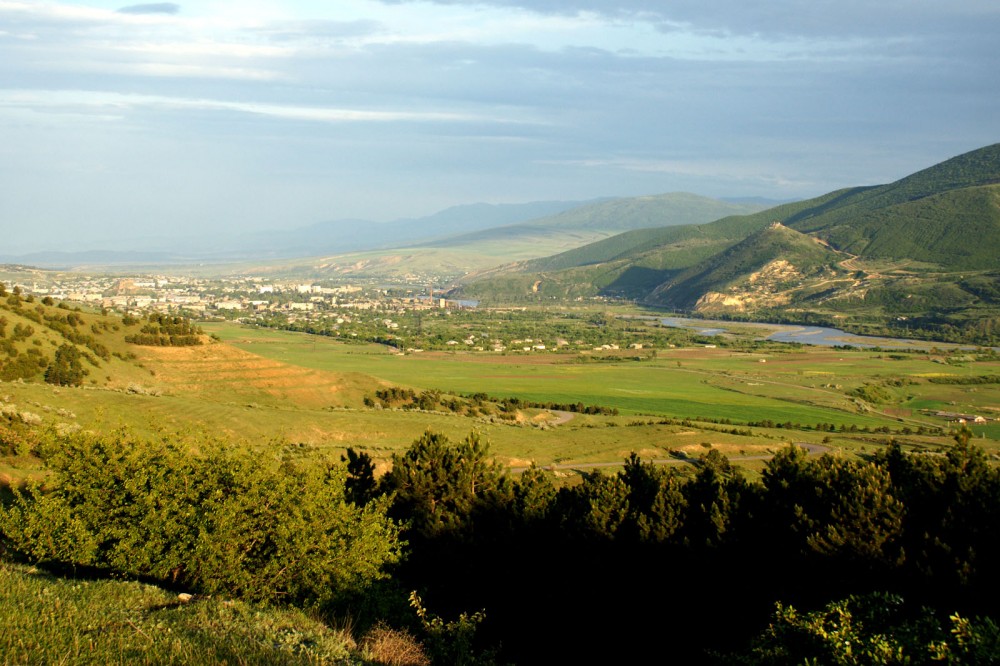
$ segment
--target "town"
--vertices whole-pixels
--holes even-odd
[[[498,353],[527,353],[566,352],[655,355],[655,349],[690,344],[715,346],[712,340],[658,325],[655,320],[618,319],[607,313],[607,299],[581,305],[574,311],[544,314],[526,307],[480,308],[475,301],[448,299],[444,290],[433,285],[369,283],[340,284],[330,281],[275,280],[253,275],[209,278],[155,274],[123,276],[58,273],[47,279],[43,272],[37,279],[13,281],[11,285],[30,295],[124,315],[139,316],[155,313],[186,317],[199,322],[224,321],[336,337],[349,341],[382,343],[403,353],[460,349]]]

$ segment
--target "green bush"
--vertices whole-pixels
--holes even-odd
[[[900,596],[882,593],[873,593],[831,602],[819,610],[802,612],[779,603],[770,625],[756,640],[751,650],[731,661],[748,666],[761,666],[791,664],[827,664],[841,666],[923,664],[995,664],[1000,643],[1000,630],[990,618],[969,619],[953,613],[945,623],[931,609],[907,610]]]
[[[42,445],[41,456],[53,473],[48,493],[35,484],[16,494],[14,504],[0,512],[0,529],[10,547],[36,561],[66,565],[86,565],[168,581],[204,593],[217,593],[259,601],[324,605],[344,594],[358,593],[383,575],[383,567],[397,561],[401,553],[397,527],[386,516],[387,500],[376,500],[361,508],[344,500],[345,468],[301,457],[276,461],[230,445],[213,444],[197,455],[173,443],[138,441],[121,432],[107,437],[80,435]]]

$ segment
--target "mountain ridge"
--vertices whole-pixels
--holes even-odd
[[[493,269],[464,281],[454,293],[488,302],[508,300],[520,302],[587,297],[627,298],[651,306],[701,314],[842,322],[845,317],[882,323],[917,319],[939,325],[964,325],[983,317],[1000,317],[1000,299],[996,298],[1000,279],[1000,143],[954,157],[886,185],[847,187],[804,201],[783,204],[754,214],[728,217],[710,223],[631,231],[555,255]],[[781,299],[767,294],[759,274],[773,261],[787,262],[786,271],[764,270],[775,288],[781,281]]]

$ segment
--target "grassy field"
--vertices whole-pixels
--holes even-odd
[[[851,453],[872,449],[893,436],[912,446],[933,448],[949,444],[951,424],[921,410],[940,410],[1000,417],[1000,384],[934,384],[928,378],[1000,375],[1000,361],[915,353],[852,351],[813,347],[747,352],[700,347],[620,352],[618,358],[598,359],[595,354],[434,352],[401,355],[381,345],[347,344],[325,337],[225,324],[203,325],[224,342],[181,348],[128,347],[138,358],[127,366],[127,383],[115,377],[103,386],[58,387],[36,382],[8,382],[0,385],[0,408],[29,413],[45,427],[102,431],[124,426],[146,437],[182,437],[194,442],[218,437],[267,450],[272,442],[302,443],[339,452],[349,447],[366,450],[382,464],[429,428],[457,441],[476,429],[502,462],[517,468],[533,463],[546,466],[620,462],[634,450],[647,459],[696,457],[712,446],[752,467],[759,467],[761,458],[787,442],[824,443]],[[500,398],[515,396],[525,401],[595,405],[619,410],[618,416],[575,414],[570,418],[544,409],[523,409],[515,422],[447,413],[365,407],[364,398],[389,385],[462,394],[481,392]],[[0,483],[39,473],[32,458],[12,456],[0,460]],[[874,382],[889,399],[881,404],[861,402],[849,392]],[[973,426],[977,440],[992,449],[1000,435],[1000,424]],[[945,428],[944,435],[917,435],[918,428]],[[795,424],[809,428],[761,427],[764,421]],[[816,430],[816,424],[832,424],[834,432]]]
[[[962,376],[1000,372],[1000,362],[984,362],[945,366],[929,354],[887,354],[880,352],[835,350],[815,347],[790,348],[785,352],[736,352],[725,349],[685,348],[658,351],[655,358],[622,352],[619,362],[593,360],[588,355],[455,353],[419,353],[403,355],[383,346],[342,344],[330,338],[224,325],[206,325],[207,329],[236,347],[273,360],[300,367],[368,375],[390,384],[460,393],[483,391],[498,397],[517,396],[528,400],[596,404],[619,409],[623,413],[745,421],[766,419],[812,424],[822,422],[877,427],[897,417],[861,410],[845,393],[867,382],[949,375]],[[897,397],[908,403],[923,400],[930,408],[950,405],[953,411],[984,409],[1000,403],[998,385],[970,387],[914,383]]]
[[[541,431],[497,426],[486,434],[513,458],[533,459],[541,463],[569,460],[588,461],[600,456],[644,449],[670,450],[685,443],[675,432],[653,434],[634,432],[628,436],[596,435],[597,431],[637,422],[639,416],[722,420],[791,422],[806,425],[825,423],[861,429],[949,426],[944,420],[921,413],[921,407],[988,414],[1000,404],[1000,385],[958,386],[928,383],[926,377],[978,375],[1000,372],[1000,363],[991,361],[944,364],[942,359],[926,353],[905,354],[806,347],[760,353],[700,348],[659,350],[656,356],[630,361],[628,353],[613,363],[584,355],[455,353],[418,353],[403,355],[380,345],[343,344],[329,338],[225,325],[207,328],[235,347],[286,365],[357,376],[371,376],[384,383],[421,389],[433,388],[452,393],[484,392],[497,397],[515,396],[530,401],[595,404],[620,410],[619,418],[578,416],[566,425]],[[848,396],[848,392],[867,383],[885,384],[893,399],[885,405],[868,405]],[[730,441],[714,432],[710,443],[747,450],[747,441]],[[788,431],[763,430],[758,433],[782,440],[791,437]],[[976,436],[993,436],[996,425],[975,426]],[[807,442],[812,434],[796,431],[795,437]],[[375,414],[380,423],[390,420]]]

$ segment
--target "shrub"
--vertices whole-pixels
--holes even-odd
[[[383,624],[378,624],[367,632],[360,643],[360,647],[376,663],[388,666],[430,666],[431,663],[419,641],[407,631],[389,627]]]
[[[13,506],[0,511],[0,529],[13,548],[37,561],[69,565],[90,565],[132,575],[148,576],[207,593],[219,593],[260,601],[326,605],[341,595],[359,591],[383,575],[383,566],[399,560],[398,527],[386,518],[386,500],[376,500],[361,508],[344,500],[344,467],[311,460],[270,461],[253,452],[217,443],[198,456],[170,442],[144,443],[120,432],[112,436],[77,435],[42,446],[42,457],[52,471],[52,492],[43,492],[37,484],[17,494]]]

